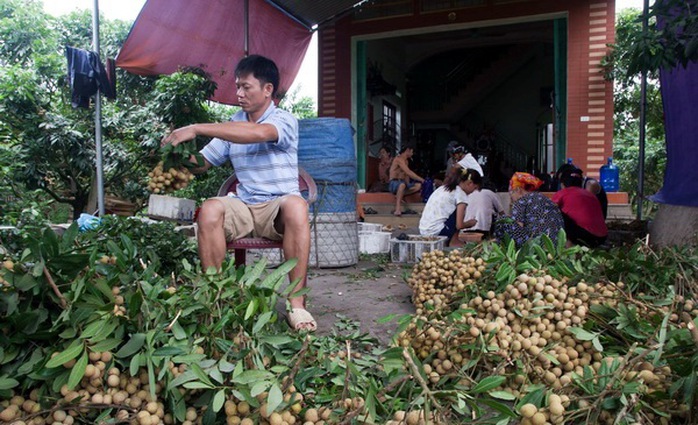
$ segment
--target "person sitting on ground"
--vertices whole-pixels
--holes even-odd
[[[229,161],[233,166],[239,181],[236,195],[207,199],[201,207],[198,216],[198,248],[202,268],[220,270],[227,251],[226,243],[238,239],[251,236],[283,241],[285,259],[297,258],[297,265],[288,273],[291,284],[295,286],[289,298],[290,310],[287,317],[293,330],[315,330],[318,324],[306,309],[305,296],[293,296],[306,287],[310,245],[310,232],[307,203],[300,193],[298,182],[298,120],[289,113],[276,107],[273,100],[279,85],[279,73],[276,64],[268,58],[257,55],[250,55],[239,62],[235,70],[237,97],[241,109],[228,122],[196,124],[176,129],[163,138],[161,145],[171,144],[175,146],[199,136],[214,137],[201,151],[205,164],[196,172],[204,172],[212,166],[219,166]]]
[[[458,230],[466,226],[476,224],[472,222],[464,222],[465,204],[469,193],[473,192],[482,181],[478,171],[454,167],[441,186],[432,193],[425,206],[419,224],[420,234],[424,236],[447,236],[446,245],[449,245],[451,239]]]
[[[510,178],[509,189],[512,204],[511,217],[507,219],[500,219],[495,224],[494,232],[497,239],[501,241],[509,238],[515,241],[516,246],[520,247],[528,241],[545,234],[556,242],[559,231],[565,227],[562,215],[557,205],[541,193],[536,191],[541,186],[542,181],[529,173],[517,172]]]
[[[561,210],[568,240],[576,244],[594,248],[604,243],[608,234],[608,230],[603,216],[600,202],[591,192],[582,188],[583,180],[582,171],[578,169],[567,169],[560,175],[561,190],[555,193],[552,199]]]
[[[389,186],[390,192],[396,195],[396,200],[395,209],[392,213],[396,216],[402,216],[402,202],[405,196],[421,191],[421,184],[425,180],[409,168],[408,160],[414,155],[414,150],[410,145],[402,148],[399,155],[393,159],[389,173],[390,181]]]
[[[491,190],[482,188],[482,177],[476,179],[472,179],[476,186],[474,191],[468,195],[464,220],[465,224],[471,224],[473,225],[463,225],[464,229],[460,232],[474,233],[480,233],[484,239],[491,235],[494,218],[504,213],[499,196]]]
[[[387,148],[383,145],[379,150],[378,159],[379,157],[378,172],[378,180],[373,183],[369,189],[369,192],[385,192],[389,191],[390,173],[390,169],[393,159]]]
[[[608,203],[607,194],[598,181],[592,178],[582,175],[583,178],[581,187],[592,193],[599,201],[601,206],[604,219],[607,219]],[[562,174],[566,171],[578,169],[574,164],[564,163],[557,171],[555,175],[554,182],[557,186],[559,186]],[[560,187],[555,187],[554,191],[561,189]]]

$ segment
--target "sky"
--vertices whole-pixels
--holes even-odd
[[[300,85],[300,95],[312,97],[317,104],[317,37],[314,36],[298,75],[290,90],[291,92]],[[104,0],[98,2],[101,15],[109,19],[119,19],[127,21],[134,21],[146,0]],[[77,10],[93,10],[95,0],[43,0],[45,11],[53,15],[61,15]],[[642,9],[644,0],[616,0],[616,11],[630,7]],[[649,0],[653,4],[654,0]]]

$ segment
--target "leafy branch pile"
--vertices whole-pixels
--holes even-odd
[[[677,297],[672,286],[655,287],[651,294],[633,290],[639,285],[603,280],[590,284],[584,281],[585,265],[605,263],[608,267],[610,255],[602,254],[600,259],[578,248],[566,248],[563,234],[557,247],[548,239],[517,252],[512,245],[502,247],[495,245],[485,254],[491,266],[485,272],[483,260],[459,251],[429,253],[416,265],[408,282],[413,288],[417,313],[399,334],[399,343],[414,350],[423,364],[421,372],[433,387],[432,392],[440,395],[445,387],[470,390],[489,379],[494,384],[489,395],[506,403],[487,403],[498,421],[508,421],[521,415],[523,424],[566,423],[632,423],[646,421],[664,423],[694,420],[696,393],[698,334],[695,330],[698,314],[690,292]],[[687,263],[689,276],[695,276],[695,259]],[[466,413],[481,417],[486,414],[482,409]],[[512,402],[518,414],[507,405]],[[682,277],[674,283],[685,283]]]
[[[237,269],[229,263],[220,274],[202,273],[185,257],[178,268],[164,269],[156,251],[149,247],[129,227],[139,227],[126,218],[124,223],[109,223],[122,231],[80,234],[74,225],[60,238],[52,230],[26,236],[6,258],[1,274],[4,283],[0,298],[2,329],[0,336],[0,420],[20,424],[118,423],[151,424],[168,423],[199,424],[230,423],[261,424],[384,422],[383,418],[420,416],[419,387],[411,377],[402,349],[377,349],[375,341],[349,329],[350,334],[319,337],[291,334],[276,314],[277,301],[288,294],[281,290],[292,261],[267,274],[263,262],[253,268]]]
[[[395,346],[384,348],[349,323],[325,337],[291,333],[277,315],[276,305],[288,295],[289,287],[282,289],[292,261],[269,273],[263,262],[240,270],[227,263],[220,274],[202,273],[188,255],[166,268],[153,248],[125,223],[108,223],[114,230],[79,235],[74,226],[60,238],[51,231],[26,236],[2,257],[0,300],[0,421],[19,424],[125,423],[138,424],[380,424],[401,425],[471,423],[633,423],[637,422],[678,423],[694,421],[698,364],[695,306],[688,282],[695,276],[695,253],[670,256],[659,253],[657,263],[683,270],[682,296],[676,296],[670,284],[660,288],[639,284],[608,256],[556,246],[546,239],[539,247],[488,246],[476,252],[428,253],[407,281],[415,290],[418,314],[401,319]],[[626,275],[625,283],[586,279],[590,267]],[[641,277],[649,280],[663,271],[648,269]]]

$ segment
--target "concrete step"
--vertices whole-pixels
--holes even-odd
[[[607,212],[607,220],[634,220],[635,216],[630,204],[609,204]]]

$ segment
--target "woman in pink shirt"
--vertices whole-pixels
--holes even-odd
[[[592,247],[596,247],[604,243],[608,233],[600,202],[591,192],[582,188],[583,177],[580,169],[571,169],[564,171],[560,178],[563,189],[555,193],[552,199],[558,206],[562,213],[568,240],[576,244]]]

